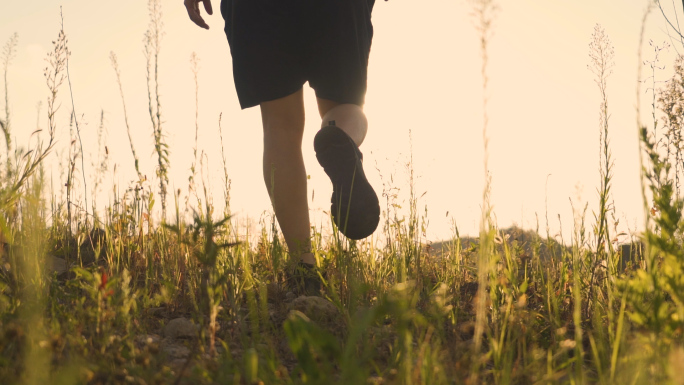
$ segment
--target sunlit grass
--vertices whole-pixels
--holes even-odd
[[[168,169],[156,72],[162,22],[159,2],[151,0],[151,32],[147,34],[149,108],[158,159],[158,181],[147,181],[141,174],[134,145],[130,145],[138,178],[97,212],[94,198],[90,213],[72,195],[81,151],[63,153],[66,185],[49,186],[42,167],[46,155],[54,150],[58,92],[63,92],[68,51],[65,33],[61,30],[48,59],[48,139],[36,133],[27,150],[8,140],[0,169],[0,376],[1,384],[122,383],[147,384],[419,384],[682,383],[684,312],[684,202],[678,193],[681,174],[681,113],[684,66],[678,60],[674,76],[652,109],[664,118],[666,141],[660,140],[654,127],[639,126],[643,153],[644,196],[648,196],[647,228],[638,241],[626,246],[616,242],[610,186],[612,165],[608,101],[605,93],[611,63],[610,40],[601,27],[596,27],[589,57],[602,98],[599,121],[601,161],[598,174],[599,207],[574,207],[573,237],[565,243],[516,228],[497,228],[489,200],[491,184],[484,186],[480,237],[461,237],[455,227],[453,239],[432,244],[426,239],[427,207],[421,216],[412,160],[406,166],[409,186],[383,185],[384,222],[374,237],[362,242],[347,241],[338,233],[314,228],[312,248],[322,270],[323,297],[297,297],[287,279],[290,261],[274,220],[264,220],[258,234],[249,234],[230,220],[230,180],[224,158],[224,212],[217,213],[197,175],[197,144],[190,170],[186,200],[179,191],[166,195]],[[483,85],[487,90],[487,39],[491,38],[493,2],[475,1],[482,35]],[[98,149],[93,195],[108,169],[106,143],[97,143]],[[404,187],[409,191],[408,207],[400,211],[395,190]],[[17,41],[14,36],[8,41],[3,71],[7,73]],[[126,115],[123,87],[115,54],[111,58]],[[13,129],[8,109],[2,122],[5,135]],[[198,60],[193,54],[189,74],[197,80]],[[158,182],[162,216],[152,184]],[[487,142],[487,112],[484,98],[484,138]],[[590,208],[595,220],[586,219]]]

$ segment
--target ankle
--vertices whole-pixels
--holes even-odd
[[[316,265],[316,261],[315,257],[312,252],[311,254],[310,252],[308,253],[303,253],[300,258],[300,262],[315,266]]]

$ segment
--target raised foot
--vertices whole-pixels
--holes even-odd
[[[333,183],[333,193],[331,199],[331,212],[334,223],[347,238],[358,240],[370,236],[378,226],[380,214],[379,202],[377,195],[368,181],[362,168],[362,154],[351,138],[337,126],[331,125],[322,128],[316,135],[314,141],[314,147],[317,159]]]

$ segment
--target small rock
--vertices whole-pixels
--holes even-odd
[[[340,315],[337,307],[331,302],[323,298],[315,296],[301,296],[293,300],[290,306],[291,310],[297,310],[303,313],[312,320],[328,320],[337,319]]]
[[[285,295],[285,302],[291,302],[297,298],[296,294],[294,292],[290,291],[288,291]]]
[[[46,255],[46,263],[50,272],[56,272],[58,275],[63,273],[68,270],[66,261],[62,258],[60,258],[50,255]]]
[[[277,347],[279,351],[279,355],[286,361],[295,362],[296,358],[292,352],[289,343],[287,339],[282,339],[277,343]]]
[[[200,328],[190,320],[182,317],[181,318],[177,318],[170,321],[168,323],[164,328],[164,336],[171,339],[188,338],[192,339],[197,337],[197,333]]]
[[[147,335],[140,335],[135,337],[135,341],[138,346],[144,346],[154,344],[158,344],[161,340],[160,336],[153,334],[149,334]]]
[[[283,293],[284,295],[282,288],[276,283],[271,282],[273,283],[269,283],[266,285],[267,293],[267,301],[272,303],[273,302],[279,302],[283,300]]]
[[[301,296],[292,301],[289,307],[290,311],[295,310],[302,313],[319,326],[337,335],[343,334],[346,329],[345,321],[337,307],[331,302],[323,298],[314,296]]]
[[[167,339],[162,341],[161,348],[162,350],[167,356],[170,360],[181,359],[185,359],[189,357],[190,353],[190,349],[183,345],[174,342]]]
[[[169,362],[169,364],[172,368],[179,369],[183,367],[187,361],[187,358],[177,358],[179,359],[174,359]]]
[[[153,308],[149,308],[145,309],[145,312],[150,315],[156,317],[161,318],[163,315],[163,313],[166,309],[163,307],[151,307]]]
[[[269,319],[269,321],[273,324],[277,324],[282,323],[284,314],[283,315],[281,311],[280,313],[276,307],[277,306],[271,305],[273,304],[268,304],[268,308],[267,308]]]

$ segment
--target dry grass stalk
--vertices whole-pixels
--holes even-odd
[[[8,77],[9,67],[16,54],[16,49],[18,42],[18,34],[14,33],[7,42],[3,48],[1,58],[3,67],[5,90],[5,119],[0,121],[0,128],[3,132],[6,144],[7,163],[6,172],[8,178],[10,178],[12,173],[11,158],[12,145],[11,136],[11,115],[9,99],[9,90]]]
[[[159,90],[159,58],[161,47],[161,42],[163,35],[163,27],[161,5],[161,0],[149,0],[148,5],[149,15],[150,19],[148,29],[145,34],[144,43],[144,51],[147,62],[147,68],[146,72],[147,82],[149,115],[152,123],[155,150],[158,162],[157,173],[159,180],[159,189],[162,208],[162,220],[164,221],[166,217],[166,203],[168,179],[168,173],[170,165],[169,156],[169,147],[164,140],[165,136],[162,128],[160,91]]]
[[[114,52],[110,52],[110,61],[113,68],[115,72],[118,86],[122,102],[124,118],[125,123],[131,151],[134,159],[134,165],[136,173],[138,177],[138,181],[142,181],[144,178],[140,171],[139,164],[139,159],[136,153],[132,137],[131,132],[125,100],[122,83],[120,70],[119,67],[117,57]]]

